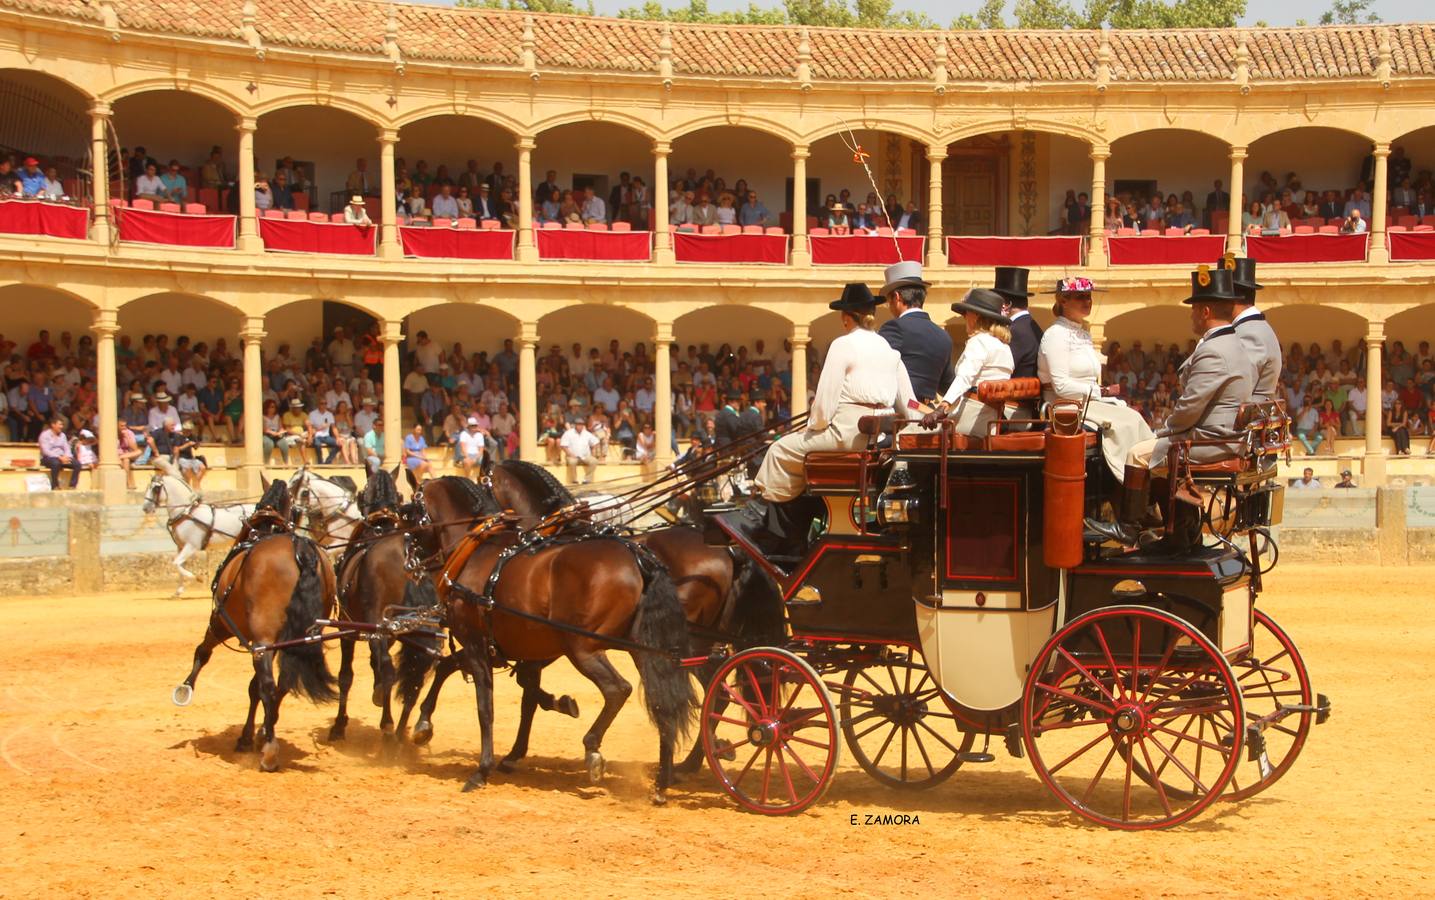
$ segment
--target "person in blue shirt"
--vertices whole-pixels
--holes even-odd
[[[412,471],[415,480],[420,480],[430,472],[430,465],[426,458],[425,452],[428,446],[423,433],[423,425],[416,424],[410,434],[404,438],[404,459],[406,467]]]
[[[770,223],[771,215],[768,209],[758,199],[757,192],[749,190],[743,203],[738,213],[738,223],[743,226],[766,226]]]
[[[43,195],[46,185],[46,177],[39,167],[38,160],[34,157],[27,157],[24,162],[24,166],[18,176],[21,187],[21,193],[23,197],[32,198],[37,198]]]
[[[181,172],[181,167],[179,161],[171,159],[165,172],[159,177],[163,188],[161,196],[165,201],[182,204],[186,202],[187,196],[187,180]]]

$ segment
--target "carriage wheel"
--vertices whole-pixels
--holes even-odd
[[[707,761],[725,791],[747,810],[769,815],[798,813],[821,798],[829,786],[839,760],[841,747],[835,708],[820,678],[806,662],[784,649],[756,648],[732,656],[717,670],[707,690],[702,713],[702,740]],[[728,702],[719,712],[719,699]]]
[[[909,648],[896,648],[872,664],[855,663],[845,671],[839,707],[841,724],[846,743],[857,763],[874,779],[892,788],[917,790],[931,788],[946,780],[957,770],[974,743],[975,734],[956,729],[957,721],[919,652]]]
[[[1208,723],[1212,717],[1241,722],[1244,715],[1241,695],[1233,668],[1209,639],[1183,619],[1150,607],[1121,606],[1095,610],[1068,623],[1047,642],[1031,668],[1021,705],[1025,747],[1039,778],[1072,810],[1093,822],[1128,831],[1170,827],[1191,819],[1221,795],[1240,760],[1242,733],[1228,730],[1224,736],[1213,733]]]

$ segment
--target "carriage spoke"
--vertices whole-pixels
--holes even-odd
[[[785,741],[781,747],[791,756],[793,761],[798,765],[809,779],[815,783],[821,782],[819,777]]]
[[[763,805],[768,805],[769,790],[771,779],[771,775],[773,751],[771,745],[763,748],[765,752],[764,767],[760,798],[759,802]]]
[[[1088,785],[1080,801],[1082,805],[1087,805],[1095,789],[1118,750],[1119,741],[1113,741],[1111,748]]]
[[[1151,780],[1165,812],[1168,817],[1173,814],[1170,803],[1165,791],[1165,788],[1159,777],[1151,779]],[[1143,756],[1145,759],[1148,772],[1154,768],[1151,756],[1143,739],[1140,743]]]
[[[764,696],[761,685],[759,683],[753,666],[749,665],[742,668],[756,697],[756,701],[761,711],[757,716],[759,718],[765,718],[771,712],[771,706],[767,698]]]
[[[1092,627],[1095,632],[1098,642],[1106,659],[1107,665],[1112,673],[1114,686],[1120,691],[1121,686],[1120,679],[1115,676],[1119,669],[1099,623],[1092,623]],[[1064,652],[1064,646],[1057,648]]]
[[[1188,735],[1183,735],[1179,732],[1164,725],[1153,725],[1153,731],[1160,731],[1193,743],[1200,747],[1206,748],[1218,753],[1225,753],[1225,749],[1217,744],[1209,742],[1199,738],[1192,738]]]
[[[877,753],[872,759],[873,765],[876,766],[880,765],[881,760],[889,748],[892,740],[901,726],[893,725],[892,729],[888,734]]]
[[[936,771],[926,750],[924,743],[914,727],[910,728],[912,738],[916,746],[928,773],[928,777],[935,775]]]
[[[1057,647],[1058,653],[1063,656],[1084,676],[1093,683],[1106,699],[1114,706],[1118,701],[1094,675],[1063,647]]]
[[[1178,644],[1174,639],[1169,641],[1161,659],[1155,669],[1149,686],[1141,694],[1137,701],[1144,704],[1148,702],[1152,691],[1161,679],[1163,674],[1167,672],[1171,658]]]
[[[783,745],[780,741],[773,749],[777,758],[778,766],[788,793],[788,797],[794,805],[800,798],[799,797],[783,754]]]
[[[945,739],[943,736],[933,729],[922,720],[918,719],[915,723],[924,729],[938,741],[955,754],[961,754],[960,749]]]
[[[1141,667],[1140,663],[1141,649],[1141,619],[1137,618],[1134,622],[1134,636],[1132,646],[1132,658],[1130,696],[1138,696],[1137,688],[1139,675]]]
[[[1131,742],[1127,740],[1127,752],[1123,755],[1125,759],[1125,767],[1123,797],[1122,819],[1125,823],[1130,821],[1132,776],[1134,763],[1130,747]]]
[[[1190,769],[1176,757],[1173,750],[1167,748],[1153,735],[1149,735],[1152,744],[1191,781],[1193,786],[1200,795],[1208,794],[1209,790],[1196,774],[1192,773]],[[1178,748],[1179,744],[1173,744],[1173,748]]]
[[[1042,683],[1038,683],[1037,687],[1050,693],[1063,698],[1100,711],[1109,715],[1114,715],[1114,708],[1066,691],[1060,688]]]
[[[723,683],[722,688],[730,700],[738,704],[746,710],[751,718],[755,720],[760,720],[764,717],[749,704],[740,691],[733,686]]]
[[[1098,743],[1108,739],[1109,734],[1103,733],[1087,743],[1072,753],[1060,762],[1048,768],[1048,773],[1053,776],[1068,764],[1084,754]]]

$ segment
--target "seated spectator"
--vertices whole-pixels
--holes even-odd
[[[1397,397],[1384,416],[1384,432],[1394,440],[1396,456],[1410,456],[1411,414],[1402,401]]]
[[[915,200],[909,200],[905,205],[902,212],[894,226],[896,230],[909,229],[921,233],[924,224]]]
[[[194,423],[188,421],[179,426],[171,425],[171,431],[176,435],[170,446],[174,462],[180,470],[182,476],[194,491],[199,491],[204,477],[207,472],[207,461],[205,457],[198,455],[195,451],[199,446]]]
[[[455,201],[458,217],[469,218],[474,217],[474,206],[469,187],[460,184]]]
[[[710,201],[707,195],[703,194],[699,198],[691,213],[690,223],[698,227],[719,224],[718,210]]]
[[[406,212],[408,217],[413,218],[427,217],[428,211],[422,185],[416,183],[410,189],[406,201]]]
[[[1253,201],[1242,215],[1242,232],[1247,233],[1259,233],[1262,227],[1264,216],[1264,209],[1261,203]]]
[[[1320,489],[1322,486],[1319,480],[1314,477],[1314,473],[1312,468],[1306,467],[1303,471],[1302,477],[1292,482],[1291,489],[1301,490]]]
[[[1290,232],[1291,226],[1288,215],[1278,202],[1266,205],[1261,217],[1260,232],[1267,235],[1277,235]]]
[[[231,186],[232,182],[228,177],[222,155],[222,149],[218,146],[213,146],[209,158],[202,166],[200,172],[200,184],[203,188],[219,190]]]
[[[266,210],[275,208],[274,196],[267,179],[262,176],[256,176],[255,185],[255,208],[261,213]]]
[[[578,483],[585,484],[591,481],[598,465],[594,453],[599,443],[599,439],[589,431],[583,419],[579,418],[565,431],[559,443],[567,463],[577,475]]]
[[[409,435],[404,438],[404,463],[416,481],[420,481],[431,473],[431,467],[425,455],[428,445],[424,435],[423,426],[416,424]]]
[[[733,207],[733,195],[725,193],[720,197],[718,206],[714,214],[716,219],[716,224],[723,225],[733,225],[737,224],[737,210]]]
[[[369,196],[377,193],[378,185],[375,179],[371,178],[367,172],[367,160],[359,157],[356,161],[356,168],[348,177],[346,181],[346,190],[351,194],[357,194],[363,196]]]
[[[291,187],[286,175],[283,171],[276,173],[271,184],[272,208],[283,210],[295,210],[296,206]]]
[[[34,157],[27,157],[18,175],[18,179],[20,186],[19,194],[24,197],[31,198],[41,198],[44,192],[46,179],[44,173],[40,170],[38,160]]]
[[[332,434],[338,447],[338,457],[343,464],[354,466],[360,465],[359,450],[359,440],[355,432],[355,427],[350,405],[347,401],[341,400],[334,408],[334,423],[332,427]]]
[[[828,210],[826,225],[833,234],[840,235],[846,235],[852,232],[852,224],[845,206],[838,204],[834,204]]]
[[[1368,228],[1366,219],[1362,217],[1362,211],[1358,208],[1351,208],[1340,228],[1341,233],[1346,234],[1358,234],[1365,233]]]
[[[284,431],[292,438],[288,446],[298,446],[300,450],[300,461],[303,462],[303,448],[312,445],[311,426],[308,415],[304,412],[304,402],[296,396],[288,400],[288,408],[281,419]]]
[[[38,442],[42,465],[49,470],[51,490],[60,490],[59,474],[65,467],[72,470],[68,488],[73,489],[77,486],[80,473],[79,463],[73,452],[70,442],[64,431],[64,419],[57,416],[52,418],[45,429],[39,434]]]
[[[1320,427],[1320,414],[1316,405],[1307,397],[1307,401],[1295,417],[1294,430],[1296,438],[1306,450],[1307,455],[1315,455],[1324,439],[1324,435]]]
[[[1144,230],[1159,229],[1163,228],[1165,216],[1165,209],[1159,193],[1154,193],[1150,199],[1149,203],[1142,211],[1143,226]]]
[[[363,197],[359,195],[353,195],[345,208],[344,217],[346,223],[358,226],[365,226],[373,224],[367,213],[365,202]]]
[[[169,202],[180,204],[186,203],[188,197],[188,187],[187,180],[181,171],[181,166],[177,160],[171,160],[166,171],[160,178],[162,185],[162,197]]]
[[[581,217],[584,224],[607,223],[607,210],[605,202],[596,195],[591,185],[584,189],[583,200],[581,208]]]
[[[519,209],[515,197],[514,188],[506,187],[500,192],[500,196],[496,206],[500,220],[507,229],[517,229]]]
[[[1320,217],[1321,213],[1318,200],[1313,192],[1307,192],[1301,207],[1301,216],[1307,219]]]
[[[266,465],[277,448],[284,466],[289,464],[289,449],[300,440],[286,430],[279,415],[277,402],[271,399],[265,401],[263,405],[262,431],[263,457]]]
[[[1179,228],[1189,231],[1195,226],[1195,218],[1192,213],[1187,210],[1183,202],[1178,201],[1171,216],[1167,219],[1166,228]],[[1290,224],[1287,219],[1286,226]]]
[[[849,225],[854,233],[866,233],[875,230],[875,226],[866,203],[859,203],[855,213],[849,215]]]
[[[460,213],[459,206],[452,193],[452,188],[447,184],[442,184],[439,189],[439,193],[432,199],[432,210],[434,218],[443,217],[454,219],[458,218]]]
[[[158,166],[151,162],[145,166],[144,173],[135,181],[134,190],[134,198],[151,200],[155,202],[162,202],[164,198],[164,184],[158,176]]]
[[[375,419],[372,427],[361,437],[361,445],[367,471],[372,474],[378,470],[382,465],[385,454],[385,430],[383,421],[381,417]]]
[[[117,422],[118,444],[118,463],[125,475],[126,485],[127,490],[136,490],[133,467],[143,464],[141,457],[145,455],[145,448],[141,447],[134,432],[126,421],[122,418]]]
[[[1357,187],[1352,191],[1350,199],[1344,204],[1342,215],[1348,219],[1353,212],[1359,211],[1361,218],[1368,220],[1371,215],[1371,208],[1369,199],[1361,188]]]
[[[479,185],[478,194],[474,201],[474,215],[481,220],[496,220],[501,218],[501,211],[488,183],[484,182]]]
[[[670,208],[670,225],[688,225],[693,224],[692,218],[693,208],[695,204],[695,193],[690,190],[676,192],[676,196]]]
[[[489,437],[482,428],[478,418],[470,416],[464,421],[464,426],[457,435],[456,448],[457,462],[465,477],[476,477],[482,474],[486,462]]]

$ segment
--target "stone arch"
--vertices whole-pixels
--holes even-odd
[[[59,334],[68,330],[76,342],[93,324],[96,304],[81,295],[62,288],[23,282],[11,282],[0,285],[0,307],[5,310],[3,334],[17,345],[15,352],[22,353],[36,340],[40,330],[49,330],[52,343],[58,344]]]
[[[540,139],[544,133],[563,126],[586,123],[598,123],[615,125],[636,133],[651,141],[660,139],[663,135],[654,131],[651,122],[633,114],[603,109],[587,109],[572,111],[551,116],[533,123],[528,129],[536,139]]]
[[[607,203],[622,171],[641,178],[649,187],[649,197],[657,198],[659,194],[654,184],[654,160],[651,134],[622,121],[570,117],[565,121],[548,124],[537,134],[531,160],[534,186],[541,183],[547,171],[555,171],[559,188],[593,187],[596,195]]]
[[[1103,329],[1104,342],[1109,345],[1112,341],[1119,342],[1122,348],[1129,350],[1137,339],[1141,341],[1143,350],[1149,353],[1156,343],[1168,346],[1173,343],[1182,347],[1193,337],[1189,307],[1182,304],[1163,304],[1138,307],[1115,315],[1105,322]]]
[[[344,195],[349,174],[357,168],[356,159],[364,159],[369,180],[369,194],[376,197],[379,193],[381,180],[378,130],[370,112],[353,103],[306,103],[297,102],[272,104],[258,113],[254,143],[257,175],[272,175],[280,160],[291,157],[303,180],[312,182],[308,209],[330,213],[341,210],[347,199]]]
[[[145,334],[167,334],[170,346],[173,350],[181,334],[189,338],[191,347],[202,342],[213,348],[221,338],[230,356],[238,358],[243,351],[238,336],[244,321],[244,311],[229,303],[208,295],[179,292],[162,291],[147,294],[127,301],[119,307],[117,317],[120,340],[128,338],[135,351],[141,347]]]
[[[1096,139],[1093,132],[1090,128],[1067,122],[1040,120],[1026,120],[1016,124],[1010,119],[1002,119],[960,124],[942,132],[936,137],[936,142],[940,143],[944,141],[948,145],[964,139],[994,133],[1030,131],[1040,133],[1054,134],[1075,139],[1089,146],[1107,141]]]
[[[688,132],[673,139],[668,172],[670,181],[682,178],[690,168],[700,174],[712,168],[724,181],[725,191],[732,191],[739,180],[746,182],[748,189],[755,190],[772,215],[771,224],[777,224],[778,215],[787,209],[787,187],[794,171],[789,140],[768,130],[744,124],[732,125],[720,120],[714,124]],[[736,205],[741,205],[743,198],[737,196]],[[720,197],[713,196],[714,204]]]
[[[917,127],[908,122],[886,118],[874,119],[865,118],[859,122],[834,122],[802,136],[800,140],[809,145],[840,134],[846,134],[849,125],[854,132],[869,131],[890,132],[924,144],[938,143],[942,139],[931,131]]]
[[[1299,298],[1283,304],[1271,289],[1261,292],[1261,306],[1287,354],[1293,342],[1307,348],[1312,341],[1327,349],[1333,339],[1340,339],[1347,351],[1363,340],[1368,331],[1368,320],[1361,313],[1331,304],[1305,302]]]
[[[565,350],[574,342],[582,343],[585,352],[594,345],[606,352],[612,339],[618,339],[621,351],[631,351],[637,342],[648,343],[651,356],[654,321],[648,314],[632,306],[618,303],[598,303],[578,301],[547,312],[537,321],[541,356],[555,344]]]
[[[520,320],[510,312],[492,304],[447,301],[430,304],[411,311],[404,321],[404,334],[412,341],[420,330],[427,331],[430,336],[441,343],[445,353],[451,352],[453,343],[460,343],[466,355],[485,350],[491,357],[501,349],[504,341],[519,338]]]
[[[735,353],[740,346],[747,348],[749,358],[756,358],[755,339],[762,339],[765,344],[765,353],[770,359],[773,352],[781,349],[783,340],[790,338],[792,331],[792,321],[778,312],[751,304],[716,304],[698,308],[679,316],[674,322],[672,327],[678,360],[686,358],[686,346],[707,344],[714,353],[721,344],[730,344]]]
[[[102,93],[98,99],[112,104],[123,99],[151,92],[172,91],[201,97],[219,105],[236,117],[244,115],[248,105],[241,99],[205,81],[168,78],[154,78],[127,82]]]
[[[457,106],[452,103],[430,105],[407,112],[395,119],[389,126],[395,129],[401,129],[425,120],[443,116],[452,116],[474,119],[503,128],[516,138],[528,132],[528,125],[491,108],[482,108],[465,105]]]
[[[263,344],[265,355],[273,354],[281,344],[289,344],[292,353],[300,357],[315,337],[322,339],[327,336],[326,328],[325,303],[333,303],[357,312],[356,321],[367,322],[368,318],[383,321],[385,311],[382,307],[338,296],[313,296],[300,298],[282,298],[267,307],[262,312],[266,334]],[[250,309],[250,315],[260,315],[257,311]]]
[[[437,183],[440,170],[457,185],[466,168],[467,159],[475,161],[480,180],[490,175],[495,162],[503,164],[505,176],[518,177],[517,164],[516,133],[508,127],[483,116],[440,110],[431,115],[408,121],[398,129],[398,142],[395,147],[396,166],[401,161],[406,175],[417,175],[419,162],[425,162],[427,172]]]
[[[142,145],[150,157],[157,161],[161,174],[170,160],[178,161],[186,171],[190,187],[198,191],[200,168],[208,159],[213,146],[220,148],[231,179],[238,175],[238,138],[234,109],[210,91],[189,91],[170,82],[152,81],[147,89],[128,92],[111,100],[113,132],[120,147],[131,150]],[[131,187],[126,161],[121,161],[120,172],[111,174],[124,180],[127,187]],[[193,199],[198,199],[197,193],[190,193]]]
[[[31,153],[41,158],[42,166],[55,165],[62,181],[67,183],[67,192],[82,196],[88,194],[88,188],[79,186],[90,169],[91,133],[89,108],[95,99],[90,92],[61,77],[38,70],[7,68],[0,70],[0,145],[21,158]]]
[[[378,112],[369,106],[339,94],[306,93],[289,95],[260,103],[248,110],[249,114],[257,118],[286,110],[313,107],[331,109],[347,113],[377,129],[393,125]]]
[[[735,118],[725,115],[709,115],[683,123],[668,131],[664,137],[672,142],[708,129],[723,128],[743,128],[785,141],[790,145],[796,144],[801,138],[795,131],[774,121],[751,116],[739,115]]]
[[[1245,190],[1252,202],[1257,200],[1260,175],[1268,170],[1276,180],[1278,188],[1284,186],[1286,173],[1294,173],[1299,179],[1303,189],[1324,191],[1330,189],[1343,192],[1356,184],[1360,177],[1363,161],[1370,152],[1372,141],[1369,136],[1348,128],[1319,124],[1279,128],[1251,140],[1247,146],[1247,157],[1244,164]]]
[[[1408,307],[1386,319],[1384,325],[1385,339],[1388,347],[1393,347],[1395,341],[1401,341],[1407,351],[1413,354],[1417,351],[1419,343],[1423,341],[1435,343],[1435,301]]]

